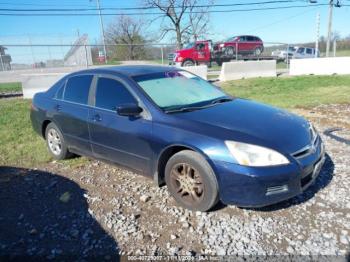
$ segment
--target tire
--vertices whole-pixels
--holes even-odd
[[[188,150],[184,150],[172,156],[167,163],[165,169],[165,180],[170,193],[179,205],[190,210],[197,211],[208,211],[218,203],[218,184],[214,172],[208,163],[199,153]]]
[[[195,64],[194,61],[190,60],[185,60],[182,64],[183,67],[192,66],[196,65]]]
[[[262,54],[262,50],[261,47],[257,47],[254,51],[254,55],[256,56],[260,56]]]
[[[225,55],[229,57],[232,57],[236,55],[236,52],[234,47],[230,46],[226,48],[224,52]]]
[[[53,158],[57,160],[61,160],[70,158],[74,155],[73,154],[69,152],[63,136],[62,133],[59,128],[55,124],[51,122],[46,128],[45,133],[45,138],[47,145],[49,151]]]

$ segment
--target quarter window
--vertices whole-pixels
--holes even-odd
[[[62,84],[61,85],[55,95],[55,98],[59,100],[62,100],[63,96],[64,88],[64,83]]]
[[[121,82],[113,79],[102,77],[98,79],[95,104],[96,107],[111,110],[116,110],[117,106],[123,104],[132,103],[136,103],[135,99]]]
[[[81,75],[79,76],[75,76],[68,79],[65,89],[64,94],[64,100],[81,104],[87,104],[88,102],[89,91],[91,83],[93,76],[91,75]]]
[[[309,48],[307,48],[306,51],[307,54],[313,54],[313,50]]]

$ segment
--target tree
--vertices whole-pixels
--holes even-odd
[[[145,46],[141,45],[146,43],[146,38],[141,34],[145,32],[144,31],[143,22],[140,20],[136,20],[128,16],[124,15],[119,17],[109,25],[106,31],[107,44],[113,44],[117,45],[112,52],[111,56],[115,59],[120,60],[132,60],[139,59],[145,56],[144,47]]]
[[[200,8],[196,7],[200,1],[197,0],[146,0],[146,5],[149,7],[155,7],[163,13],[159,18],[166,19],[169,23],[162,23],[161,34],[160,39],[164,38],[167,34],[171,32],[175,34],[176,38],[177,48],[180,49],[183,47],[184,42],[190,41],[191,39],[196,40],[204,35],[208,29],[209,21],[209,15],[208,11],[209,7],[203,7]],[[212,2],[212,0],[204,0],[208,4]],[[200,0],[201,6],[204,6],[203,1]]]

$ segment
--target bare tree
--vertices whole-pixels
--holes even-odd
[[[158,8],[164,15],[161,15],[160,18],[163,18],[163,22],[167,19],[168,23],[162,23],[163,25],[161,29],[161,39],[165,37],[169,33],[174,33],[176,37],[177,47],[179,49],[183,47],[183,43],[192,39],[196,40],[200,37],[202,37],[208,28],[209,18],[208,7],[197,8],[199,0],[145,0],[147,6],[154,7]],[[207,3],[211,3],[213,0],[205,0]],[[200,2],[203,7],[203,1],[200,1]]]
[[[115,58],[122,59],[133,60],[139,58],[144,53],[142,44],[146,43],[146,39],[142,34],[144,33],[143,22],[140,20],[136,20],[128,16],[124,15],[116,18],[116,20],[109,25],[106,31],[107,44],[112,44],[119,45],[113,50],[112,54]]]

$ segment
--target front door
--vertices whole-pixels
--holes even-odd
[[[152,130],[152,122],[141,115],[136,117],[121,116],[117,114],[116,110],[119,105],[131,103],[138,104],[137,99],[132,94],[123,80],[114,77],[100,76],[97,81],[94,92],[95,97],[92,108],[89,111],[89,125],[92,149],[95,156],[101,158],[126,166],[141,172],[150,170],[151,164],[152,152],[149,141],[151,140]]]

